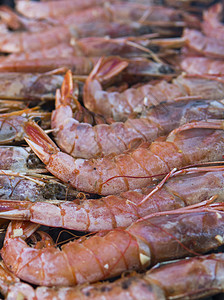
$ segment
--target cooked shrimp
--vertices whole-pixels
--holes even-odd
[[[137,106],[141,107],[144,105],[157,104],[168,99],[171,93],[174,98],[182,95],[177,87],[170,86],[167,82],[163,82],[154,87],[150,84],[145,84],[137,88],[132,88],[128,89],[122,93],[115,92],[111,93],[104,91],[101,85],[103,82],[118,74],[128,66],[128,62],[119,58],[101,58],[95,66],[85,82],[83,96],[83,100],[86,107],[93,112],[101,114],[107,117],[111,117],[115,120],[121,120],[131,114]],[[162,93],[164,89],[166,93]]]
[[[151,51],[147,48],[150,43],[149,39],[151,35],[147,35],[140,38],[138,37],[112,38],[114,39],[103,37],[91,37],[74,40],[76,39],[71,39],[71,45],[67,43],[60,43],[53,47],[39,50],[31,52],[25,52],[13,53],[6,57],[1,59],[1,63],[11,61],[9,62],[20,60],[30,60],[44,58],[62,58],[78,56],[96,56],[96,57],[104,55],[106,56],[113,55],[119,55],[123,57],[132,57],[144,55],[146,54],[150,56]]]
[[[42,300],[53,299],[57,300],[78,299],[89,300],[87,299],[108,300],[118,298],[122,299],[127,298],[131,300],[142,299],[164,300],[171,299],[195,299],[199,297],[210,296],[223,292],[223,275],[224,257],[223,253],[217,253],[208,255],[200,256],[162,263],[154,267],[146,273],[140,274],[134,273],[128,276],[127,275],[113,282],[108,282],[93,284],[85,284],[84,286],[72,287],[60,287],[56,288],[44,287],[38,287],[34,290],[30,285],[20,282],[18,278],[10,272],[4,266],[0,271],[0,283],[1,291],[7,300],[17,299],[22,296],[30,300]]]
[[[58,200],[67,200],[69,201],[74,199],[79,198],[80,193],[66,185],[59,182],[52,176],[48,176],[41,174],[35,173],[35,170],[28,170],[25,174],[23,170],[19,171],[24,173],[13,172],[6,170],[0,170],[0,188],[1,186],[0,195],[1,199],[22,200],[27,200],[32,202],[39,201],[46,201],[47,199]],[[37,170],[38,172],[41,170]]]
[[[168,137],[165,141],[158,141],[151,144],[147,143],[143,144],[136,149],[119,155],[110,155],[103,158],[86,160],[84,159],[75,159],[71,156],[60,151],[53,142],[37,124],[29,122],[25,124],[26,140],[32,149],[45,164],[48,171],[60,179],[64,182],[69,183],[74,187],[85,192],[96,193],[104,195],[115,194],[132,189],[140,188],[149,185],[152,181],[152,177],[157,174],[166,173],[175,168],[180,168],[186,165],[223,159],[223,151],[222,151],[224,140],[223,121],[218,120],[216,121],[211,120],[186,124],[170,133]]]
[[[205,34],[210,37],[220,39],[218,40],[223,40],[224,38],[224,26],[220,21],[223,8],[223,4],[220,2],[212,6],[207,10],[206,9],[203,13],[203,17],[204,21],[202,24],[202,28]]]
[[[0,170],[10,170],[16,172],[26,173],[27,172],[31,169],[41,169],[44,171],[43,165],[38,158],[25,148],[17,146],[0,146]]]
[[[198,74],[202,75],[207,74],[213,74],[217,76],[217,77],[224,74],[224,61],[222,60],[215,59],[211,59],[204,57],[185,57],[181,62],[181,68],[185,71],[190,74]]]
[[[162,81],[156,84],[144,84],[137,88],[130,88],[121,93],[117,92],[106,92],[102,86],[103,82],[116,75],[123,69],[130,73],[129,66],[127,67],[128,61],[115,58],[101,58],[95,66],[85,82],[83,96],[83,100],[85,105],[89,110],[103,115],[107,117],[111,117],[115,120],[118,121],[126,119],[129,115],[137,110],[138,112],[144,106],[156,105],[164,101],[173,102],[175,99],[187,96],[199,96],[205,99],[223,99],[223,84],[220,80],[195,77],[180,76],[175,79],[171,84],[166,81]],[[134,66],[134,62],[130,63]],[[142,70],[144,71],[144,67],[142,66]]]
[[[0,145],[3,145],[13,143],[17,143],[23,141],[24,135],[24,123],[28,121],[29,118],[36,118],[42,122],[42,127],[45,129],[49,129],[50,125],[49,123],[51,115],[51,113],[43,112],[35,112],[34,109],[24,109],[24,110],[12,112],[10,113],[0,114]]]
[[[72,285],[87,282],[92,282],[116,276],[127,270],[142,270],[160,261],[183,257],[190,254],[204,253],[216,248],[224,242],[223,238],[218,238],[223,236],[224,232],[223,220],[224,216],[222,202],[204,207],[190,207],[168,212],[153,214],[139,220],[126,229],[117,229],[107,232],[101,232],[91,237],[73,241],[62,246],[61,249],[55,247],[53,240],[44,232],[39,233],[41,240],[35,243],[38,239],[32,238],[32,235],[40,225],[16,221],[11,222],[8,227],[3,247],[1,251],[2,258],[8,269],[20,278],[30,283],[41,285],[53,286]],[[31,247],[25,242],[29,236],[35,244]]]
[[[55,74],[35,74],[25,73],[21,74],[15,73],[4,73],[0,72],[0,95],[1,99],[11,99],[22,100],[28,102],[38,100],[51,100],[55,99],[55,92],[57,88],[60,88],[63,81],[63,75]]]
[[[175,209],[198,203],[215,195],[217,196],[217,201],[224,202],[224,167],[222,166],[198,167],[194,167],[174,172],[165,177],[163,181],[155,187],[146,188],[139,191],[130,191],[122,193],[118,196],[109,196],[98,199],[89,199],[60,202],[50,201],[38,202],[32,203],[28,201],[16,201],[16,195],[14,195],[14,200],[0,200],[0,217],[12,220],[28,220],[38,224],[49,226],[66,228],[81,231],[94,232],[100,230],[110,230],[117,227],[126,227],[130,225],[135,221],[151,213]],[[32,197],[32,193],[26,192],[27,197]],[[54,197],[61,199],[53,193],[50,198]],[[49,214],[46,220],[46,210]],[[43,186],[45,193],[48,185],[46,183],[46,190]],[[72,196],[71,191],[67,196]],[[43,198],[42,193],[37,193]],[[63,193],[60,193],[62,200]]]
[[[195,28],[200,27],[200,23],[197,17],[182,10],[175,9],[162,6],[153,6],[136,3],[128,3],[122,2],[110,3],[106,2],[104,6],[95,6],[95,7],[83,10],[80,12],[74,12],[68,15],[56,19],[61,24],[65,24],[70,25],[78,23],[85,23],[86,21],[90,22],[96,20],[105,21],[120,22],[121,19],[124,23],[136,21],[145,24],[157,25],[162,26],[171,26],[179,27],[177,25],[194,27]]]
[[[143,141],[151,142],[160,136],[168,134],[173,129],[193,120],[199,120],[215,118],[216,119],[222,119],[224,114],[224,106],[222,102],[214,101],[209,102],[192,100],[180,101],[173,103],[160,105],[143,112],[141,117],[135,119],[131,118],[127,119],[125,123],[116,122],[109,125],[105,124],[101,124],[93,126],[91,124],[81,123],[73,117],[73,111],[76,107],[73,94],[74,94],[73,87],[72,74],[68,71],[65,76],[61,91],[58,90],[56,94],[56,109],[52,114],[51,127],[56,130],[55,135],[57,144],[61,149],[74,157],[88,158],[104,156],[110,154],[118,154],[135,147]]]
[[[60,16],[66,15],[72,12],[72,11],[81,10],[88,7],[100,5],[104,4],[104,1],[100,0],[86,0],[82,1],[78,0],[77,1],[71,0],[50,1],[46,2],[29,2],[21,0],[20,0],[16,2],[16,10],[23,15],[29,18],[36,19],[56,18]]]
[[[26,51],[24,52],[32,51],[44,48],[49,48],[55,46],[59,43],[69,43],[71,37],[71,33],[67,27],[56,26],[42,32],[33,33],[25,32],[8,32],[10,33],[0,35],[0,51],[3,52],[10,53],[21,52]]]
[[[207,37],[203,35],[200,31],[195,30],[186,28],[183,33],[183,37],[186,41],[186,46],[195,52],[208,57],[217,58],[224,58],[224,42],[212,37]]]
[[[13,30],[25,30],[31,32],[37,32],[47,30],[52,27],[51,23],[47,21],[33,20],[25,18],[18,14],[11,8],[8,6],[1,5],[0,8],[0,18],[5,25],[9,28]],[[7,29],[7,33],[10,33],[9,29],[8,31]],[[3,32],[5,31],[1,31],[1,35]]]

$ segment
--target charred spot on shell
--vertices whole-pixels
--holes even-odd
[[[158,69],[159,72],[163,74],[175,73],[174,72],[174,70],[171,66],[167,65],[161,65]]]

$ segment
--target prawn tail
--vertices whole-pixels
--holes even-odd
[[[206,11],[204,11],[203,16],[204,20],[209,20],[209,18],[212,19],[217,19],[217,21],[218,21],[222,13],[223,7],[221,3],[218,3],[212,6]]]
[[[55,105],[57,109],[60,105],[68,106],[66,105],[70,105],[73,110],[74,107],[77,108],[78,98],[79,90],[78,85],[77,83],[73,84],[73,81],[72,74],[71,70],[68,70],[65,75],[61,88],[61,90],[57,89],[56,92],[56,97]]]
[[[30,220],[31,215],[30,210],[31,203],[28,201],[23,201],[5,200],[0,200],[0,218],[8,219],[13,220]]]
[[[117,75],[128,66],[128,62],[125,60],[118,57],[112,57],[104,58],[106,57],[101,57],[90,74],[89,77],[89,79],[95,79],[95,78],[101,82],[107,81],[111,79],[113,77]]]
[[[35,153],[43,162],[43,163],[48,164],[49,161],[52,154],[56,154],[60,151],[58,147],[55,144],[48,136],[36,123],[32,121],[29,121],[25,123],[24,127],[24,131],[26,136],[25,139],[31,148]]]

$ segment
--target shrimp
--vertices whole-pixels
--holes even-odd
[[[13,30],[25,30],[31,32],[37,32],[46,30],[52,27],[52,25],[48,21],[32,20],[25,18],[20,15],[19,15],[12,9],[8,6],[1,5],[0,8],[0,18],[5,25],[9,28]],[[7,30],[6,32],[8,33],[11,31]],[[1,31],[2,35],[3,31]]]
[[[9,113],[1,114],[0,115],[0,145],[8,144],[13,143],[17,143],[23,141],[24,135],[24,126],[25,122],[27,122],[29,118],[35,118],[39,121],[42,122],[42,127],[47,130],[50,126],[49,121],[50,121],[51,113],[45,112],[37,112],[33,111],[37,108],[33,108],[31,109],[26,109],[19,111]]]
[[[197,17],[181,10],[154,5],[154,6],[140,4],[138,3],[127,3],[123,2],[111,3],[106,2],[104,6],[95,6],[95,7],[83,10],[80,12],[74,12],[68,15],[57,18],[57,20],[60,24],[73,25],[71,24],[90,22],[96,19],[99,21],[105,21],[120,22],[121,19],[123,23],[124,22],[131,22],[135,21],[140,23],[154,25],[165,26],[188,26],[196,28],[200,28],[200,23]],[[166,25],[162,25],[164,21]]]
[[[150,187],[137,191],[128,191],[116,196],[109,196],[98,199],[89,199],[59,202],[51,201],[38,202],[32,203],[28,201],[16,201],[16,195],[13,200],[0,200],[0,218],[29,221],[39,224],[56,227],[61,227],[74,230],[82,231],[95,232],[101,230],[111,230],[118,227],[125,227],[129,226],[138,219],[146,216],[151,213],[176,209],[198,203],[214,195],[218,196],[216,201],[224,202],[224,167],[222,166],[194,167],[174,172],[165,177],[156,187]],[[28,198],[32,197],[32,193],[27,192]],[[46,210],[49,214],[46,220]]]
[[[224,58],[224,41],[217,40],[216,38],[204,36],[200,31],[185,28],[183,35],[183,38],[185,38],[187,47],[194,51],[194,52],[213,58]]]
[[[24,52],[31,52],[35,50],[39,50],[56,46],[59,43],[70,43],[71,36],[77,38],[91,36],[104,36],[109,34],[112,37],[137,34],[148,33],[152,32],[153,28],[152,25],[144,25],[144,23],[140,22],[135,23],[140,17],[146,14],[152,18],[152,21],[157,19],[158,26],[162,19],[172,22],[178,23],[180,18],[195,25],[198,21],[195,17],[174,9],[154,6],[156,7],[141,6],[137,11],[136,8],[140,5],[132,5],[128,4],[129,10],[126,4],[118,4],[112,7],[111,5],[103,7],[99,6],[94,8],[88,9],[68,15],[65,19],[64,15],[53,27],[48,27],[44,30],[40,32],[8,32],[0,36],[0,51],[8,53]],[[131,16],[135,17],[129,22],[132,24],[126,24],[125,19],[129,20]],[[119,24],[121,19],[124,24]]]
[[[82,38],[92,36],[102,36],[108,35],[113,38],[122,36],[147,34],[152,32],[152,28],[149,26],[134,22],[135,23],[123,24],[115,22],[109,22],[107,21],[103,22],[95,21],[91,23],[82,24],[66,25],[62,26],[60,25],[52,27],[52,26],[47,28],[43,31],[39,32],[12,32],[8,31],[4,34],[1,34],[0,41],[0,51],[10,53],[26,52],[30,52],[54,47],[60,43],[69,44],[72,37],[73,39],[73,44],[76,38]]]
[[[137,149],[128,151],[123,154],[115,155],[109,155],[102,158],[94,159],[75,159],[71,156],[65,153],[61,152],[53,142],[38,125],[32,122],[27,122],[25,125],[26,141],[32,149],[44,163],[48,171],[61,180],[82,191],[104,195],[115,194],[132,189],[140,188],[149,185],[152,181],[152,177],[158,174],[170,172],[174,168],[180,168],[192,164],[223,159],[223,120],[209,120],[185,124],[171,132],[165,141],[156,141],[151,144],[147,143],[140,145]]]
[[[11,72],[11,73],[4,72],[6,73],[0,73],[0,99],[22,100],[27,102],[38,100],[55,100],[55,92],[57,88],[60,88],[63,81],[63,75],[46,73],[40,74],[32,74],[26,73],[20,74]]]
[[[83,94],[83,100],[85,105],[89,110],[103,115],[109,118],[110,117],[117,121],[123,121],[131,114],[145,106],[156,105],[164,101],[173,102],[175,99],[187,96],[199,96],[205,99],[223,99],[223,84],[220,80],[195,77],[180,76],[173,80],[171,84],[166,81],[162,81],[154,85],[148,83],[136,88],[130,88],[121,93],[115,92],[108,92],[104,91],[102,86],[103,82],[118,74],[122,70],[127,70],[128,73],[131,73],[127,66],[128,62],[117,58],[101,58],[95,66],[85,82]]]
[[[123,299],[128,297],[128,299],[151,299],[155,300],[176,299],[195,299],[199,297],[210,296],[223,292],[223,271],[224,257],[223,253],[212,254],[200,256],[162,263],[154,267],[146,273],[140,274],[135,273],[112,282],[108,282],[93,284],[87,284],[83,286],[75,287],[61,287],[57,288],[43,287],[32,288],[30,285],[20,282],[18,278],[9,271],[2,265],[0,271],[0,287],[3,294],[8,299],[17,299],[22,296],[30,300],[38,300],[53,299],[57,300],[78,299],[82,298],[83,300],[94,299],[102,299],[106,300],[118,298]]]
[[[223,99],[224,93],[224,83],[223,78],[214,76],[196,75],[190,75],[186,74],[183,76],[179,76],[175,79],[173,80],[173,84],[174,84],[182,88],[186,95],[193,96],[193,95],[198,96],[200,95],[203,99],[212,100],[214,99],[219,100]],[[184,92],[182,92],[183,94],[184,96]]]
[[[46,201],[47,199],[56,200],[72,200],[79,197],[80,193],[71,188],[67,185],[59,182],[53,177],[41,174],[35,173],[35,169],[31,174],[31,169],[26,173],[21,173],[4,170],[0,170],[0,188],[1,186],[0,195],[1,199],[22,200],[27,200],[32,202],[39,201]]]
[[[203,12],[203,16],[204,22],[202,22],[202,29],[203,31],[207,36],[215,38],[219,40],[223,40],[224,32],[224,25],[220,22],[220,18],[222,13],[223,7],[222,3],[220,2],[221,3],[217,3],[209,8],[209,9]]]
[[[29,59],[28,60],[44,58],[67,57],[71,57],[75,55],[73,46],[68,44],[69,43],[60,43],[54,47],[44,49],[31,52],[23,52],[13,53],[7,56],[3,59],[1,59],[1,63],[4,62],[8,61],[13,62],[11,61],[25,60]]]
[[[65,27],[56,26],[42,32],[31,33],[29,32],[8,32],[10,33],[0,35],[0,51],[8,53],[23,52],[23,51],[27,52],[36,50],[44,48],[49,48],[55,46],[59,43],[69,43],[71,36],[71,32],[70,34],[69,28]]]
[[[117,121],[121,120],[125,117],[132,113],[137,106],[143,106],[144,100],[149,103],[157,104],[167,99],[167,94],[165,97],[159,90],[159,95],[155,94],[159,87],[153,88],[151,84],[146,84],[135,89],[134,88],[128,89],[122,93],[115,92],[109,93],[103,91],[101,84],[105,81],[118,74],[128,66],[128,62],[119,58],[101,58],[95,66],[85,82],[83,94],[83,100],[85,105],[89,110],[103,115],[107,117],[111,117]],[[146,99],[151,96],[152,100]],[[179,91],[177,91],[177,96],[179,96]],[[175,93],[175,89],[172,95]],[[152,93],[154,92],[155,96]]]
[[[224,74],[223,69],[224,71],[224,64],[223,60],[214,59],[210,59],[205,57],[185,57],[181,62],[181,68],[185,71],[190,74],[201,74],[199,75],[208,74],[213,74],[217,76],[220,76]]]
[[[105,124],[101,124],[93,126],[85,123],[80,124],[77,120],[73,118],[73,111],[76,106],[72,95],[74,94],[73,87],[72,74],[68,71],[65,76],[61,91],[58,90],[56,94],[56,110],[52,113],[51,128],[56,130],[55,135],[58,146],[64,151],[75,157],[87,158],[103,156],[114,153],[118,154],[135,147],[142,141],[152,142],[157,137],[168,134],[173,129],[193,120],[202,120],[208,118],[223,118],[224,112],[224,107],[222,103],[217,101],[205,102],[207,101],[180,101],[164,105],[164,104],[154,107],[146,111],[137,119],[128,118],[125,123],[116,122],[109,125]]]
[[[56,248],[51,238],[45,232],[40,232],[41,241],[36,243],[31,247],[25,242],[28,237],[35,241],[32,237],[39,225],[27,222],[19,221],[13,221],[9,224],[1,254],[4,262],[8,269],[21,279],[33,284],[51,286],[73,285],[86,282],[92,282],[116,276],[127,270],[142,270],[161,261],[178,258],[193,254],[204,253],[215,248],[224,243],[222,237],[224,233],[223,218],[224,220],[223,203],[217,203],[208,205],[204,207],[195,208],[194,206],[173,211],[149,215],[143,219],[139,220],[126,229],[117,229],[107,232],[101,232],[91,237],[73,241],[62,246],[61,249]]]
[[[99,59],[99,57],[72,56],[66,56],[66,51],[63,50],[59,56],[49,58],[45,57],[39,57],[31,59],[23,59],[19,60],[3,59],[0,62],[0,71],[5,72],[27,72],[40,73],[52,71],[52,72],[56,69],[71,69],[74,75],[80,76],[81,75],[89,75],[95,65]],[[147,76],[152,77],[174,76],[174,71],[172,67],[166,64],[161,63],[157,63],[142,57],[138,58],[131,58],[126,60],[129,65],[124,72],[124,74],[130,77],[136,76]],[[54,53],[53,49],[42,51],[43,52],[50,56]],[[57,53],[57,48],[60,52],[60,47],[57,47],[56,51]],[[35,52],[32,56],[39,53]],[[71,51],[67,47],[68,52]],[[113,60],[117,58],[112,57]]]
[[[150,55],[150,50],[146,47],[150,47],[151,42],[149,39],[151,35],[145,35],[147,36],[135,37],[112,38],[100,37],[91,37],[79,39],[71,39],[71,45],[66,43],[61,43],[52,48],[48,48],[31,52],[25,52],[13,53],[0,61],[11,61],[28,59],[30,60],[40,58],[66,57],[81,56],[101,56],[118,55],[124,57],[131,57],[145,55],[145,54]]]
[[[61,0],[56,2],[54,1],[43,2],[35,3],[21,0],[16,2],[16,10],[23,15],[29,18],[36,19],[56,18],[60,16],[66,15],[72,12],[73,11],[80,10],[93,6],[101,5],[105,2],[101,0],[87,0],[83,1],[77,0],[78,1],[70,0]]]
[[[43,165],[38,158],[25,148],[17,146],[0,146],[0,169],[3,170],[10,170],[14,172],[18,172],[25,173],[29,171],[30,170],[38,169],[42,169],[43,172],[44,170]]]
[[[66,70],[71,68],[74,75],[88,75],[99,58],[97,57],[87,57],[81,56],[79,57],[60,57],[56,60],[55,58],[44,58],[27,60],[9,61],[0,61],[0,71],[5,72],[9,72],[42,73],[50,71],[61,68]]]

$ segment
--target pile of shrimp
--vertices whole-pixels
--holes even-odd
[[[0,297],[7,299],[150,299],[206,299],[224,291],[224,158],[224,25],[222,21],[223,3],[210,0],[149,0],[43,0],[39,2],[16,0],[14,9],[0,5],[0,293]]]

